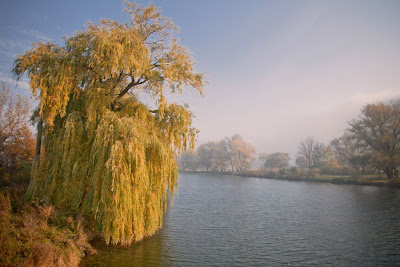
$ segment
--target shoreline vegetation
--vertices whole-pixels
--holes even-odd
[[[30,180],[30,174],[31,168],[29,163],[11,169],[0,168],[0,266],[78,266],[82,258],[87,255],[95,254],[96,251],[89,242],[98,234],[93,230],[93,222],[86,216],[68,211],[45,203],[45,201],[31,203],[27,201],[25,196]]]
[[[328,183],[342,185],[352,185],[375,186],[381,186],[400,188],[400,183],[394,182],[393,180],[389,180],[382,175],[318,175],[289,175],[271,172],[265,172],[258,170],[246,170],[238,172],[233,171],[227,171],[223,172],[219,171],[182,171],[181,169],[180,173],[208,174],[219,175],[229,175],[245,177],[261,178],[268,179],[290,181],[302,182],[321,183]]]

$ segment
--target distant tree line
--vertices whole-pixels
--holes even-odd
[[[302,141],[299,145],[295,160],[296,167],[289,165],[290,157],[288,153],[282,152],[277,152],[269,154],[261,153],[258,157],[258,167],[261,173],[272,173],[277,171],[281,174],[297,175],[301,173],[311,176],[321,174],[348,175],[359,175],[372,174],[381,172],[385,173],[388,179],[399,179],[400,155],[400,100],[383,103],[369,104],[362,108],[361,113],[357,118],[349,122],[349,126],[341,137],[336,138],[326,145],[313,137],[309,137]],[[226,171],[239,172],[250,169],[256,158],[255,148],[244,140],[240,135],[236,134],[230,138],[226,137],[218,141],[203,143],[193,152],[186,152],[179,157],[179,166],[181,170],[192,171],[200,170],[207,171]]]
[[[271,170],[276,169],[284,169],[289,167],[289,162],[290,158],[288,153],[281,152],[277,152],[275,153],[269,154],[263,153],[259,156],[260,166],[261,169],[267,169]]]
[[[226,137],[218,141],[213,141],[202,144],[194,151],[188,151],[182,154],[179,158],[179,166],[181,170],[189,170],[193,171],[198,170],[227,172],[227,170],[239,172],[251,168],[251,163],[255,158],[255,148],[249,143],[244,140],[239,134],[236,134],[231,137]]]
[[[331,141],[328,146],[310,137],[300,143],[296,159],[296,165],[302,168],[306,168],[311,172],[318,168],[347,170],[354,173],[365,174],[381,171],[385,173],[388,179],[399,179],[398,172],[400,164],[400,100],[385,103],[369,104],[362,109],[358,118],[352,120],[342,136]]]
[[[179,156],[179,168],[183,171],[192,171],[233,172],[240,172],[251,169],[252,165],[257,160],[255,147],[244,140],[239,134],[236,134],[231,137],[226,137],[218,141],[212,141],[201,144],[198,148],[193,151],[187,151]],[[275,169],[284,169],[289,167],[289,162],[290,158],[288,153],[280,152],[270,154],[262,153],[258,158],[260,166],[260,169],[267,169],[271,171]]]
[[[296,158],[296,165],[303,169],[308,169],[311,173],[316,169],[326,168],[333,167],[338,167],[332,150],[330,146],[326,146],[323,142],[318,142],[314,137],[309,137],[302,141],[299,146]]]

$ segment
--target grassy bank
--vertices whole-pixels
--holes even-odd
[[[396,187],[400,187],[400,184],[393,181],[387,179],[382,175],[324,175],[324,174],[309,175],[283,174],[276,172],[268,172],[257,170],[246,170],[239,172],[230,172],[232,171],[221,172],[209,171],[211,172],[203,171],[180,171],[183,173],[203,173],[221,175],[231,175],[247,177],[253,177],[269,179],[283,180],[303,182],[314,182],[325,183],[340,184],[361,185],[384,186]]]
[[[29,182],[29,167],[25,167],[9,171],[1,170],[0,187],[0,266],[78,266],[82,256],[96,252],[89,243],[90,236],[84,228],[88,223],[83,216],[81,216],[63,211],[42,203],[27,203],[24,198],[25,193]]]

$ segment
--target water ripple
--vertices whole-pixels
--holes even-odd
[[[97,243],[99,254],[88,258],[83,262],[82,266],[393,266],[400,265],[400,190],[389,188],[303,183],[229,176],[215,176],[185,174],[180,177],[179,190],[174,205],[170,206],[163,229],[154,236],[129,248],[107,247]]]

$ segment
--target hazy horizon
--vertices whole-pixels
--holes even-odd
[[[400,1],[394,1],[195,1],[151,1],[180,28],[179,36],[183,44],[191,50],[196,61],[198,71],[204,72],[209,82],[205,89],[205,97],[199,97],[192,89],[175,99],[189,104],[196,117],[193,125],[200,130],[198,144],[223,138],[238,133],[255,146],[258,153],[288,152],[293,160],[299,143],[310,135],[326,143],[342,135],[349,121],[357,117],[362,107],[366,104],[400,97]],[[122,1],[70,1],[66,2],[44,1],[39,2],[6,0],[2,4],[0,34],[0,80],[10,83],[12,89],[21,94],[30,95],[26,79],[15,87],[10,71],[15,56],[30,48],[31,42],[52,40],[57,43],[62,43],[62,36],[71,36],[75,31],[83,30],[87,21],[97,22],[102,18],[126,20],[127,16],[122,13]],[[146,6],[150,1],[137,1]]]

